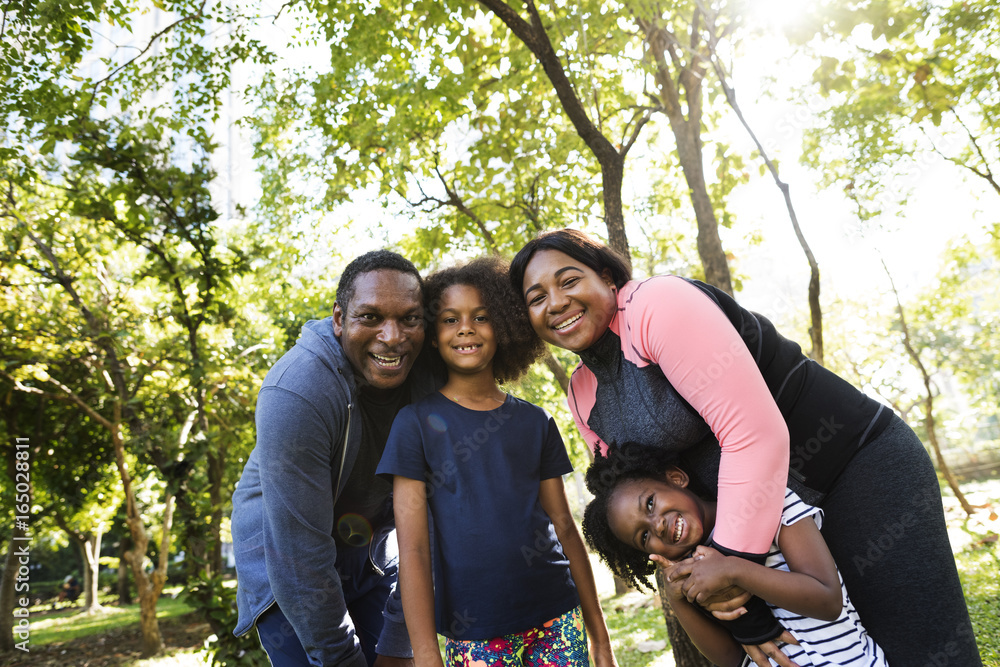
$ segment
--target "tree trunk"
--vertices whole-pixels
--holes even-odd
[[[527,0],[523,4],[530,18],[526,21],[508,4],[499,0],[479,0],[479,4],[491,11],[531,50],[550,82],[567,116],[580,137],[586,144],[600,164],[602,176],[602,193],[609,246],[622,253],[626,260],[630,258],[622,208],[621,193],[624,165],[624,156],[600,130],[587,115],[585,108],[577,95],[545,30],[533,0]]]
[[[719,233],[717,221],[704,177],[704,169],[701,151],[700,122],[692,122],[679,118],[670,117],[670,122],[675,135],[679,158],[684,176],[689,188],[689,195],[692,202],[697,224],[697,247],[705,275],[706,282],[719,288],[732,295],[733,291],[728,263]]]
[[[671,646],[676,667],[712,667],[712,663],[702,654],[697,650],[684,630],[669,604],[668,599],[665,593],[666,583],[663,578],[662,569],[657,568],[655,578],[661,604],[664,614],[669,640]]]
[[[810,270],[810,277],[808,285],[808,300],[810,311],[810,320],[809,333],[812,345],[809,355],[813,360],[822,365],[824,361],[824,354],[822,312],[820,300],[820,272],[818,263],[806,239],[799,223],[791,198],[789,185],[780,178],[778,167],[771,158],[746,119],[737,100],[735,90],[730,83],[726,72],[720,60],[715,41],[710,41],[709,45],[713,67],[729,104],[752,140],[778,188],[782,193],[795,235],[806,257]],[[714,24],[709,34],[715,34]]]
[[[933,450],[939,471],[946,480],[966,514],[970,516],[974,513],[974,509],[968,501],[961,490],[957,479],[944,459],[936,434],[936,422],[933,410],[933,395],[929,376],[925,375],[924,382],[927,393],[925,400],[925,427],[927,431],[927,436]]]
[[[128,605],[132,603],[131,589],[128,576],[129,574],[129,567],[126,555],[129,549],[129,541],[127,537],[123,537],[119,546],[119,560],[117,586],[118,601],[120,606]]]
[[[961,490],[957,479],[951,471],[944,458],[937,440],[933,401],[934,396],[932,379],[930,374],[924,365],[918,352],[913,345],[902,305],[891,274],[883,260],[883,266],[889,278],[891,287],[896,299],[897,307],[903,338],[904,347],[921,374],[926,394],[924,401],[925,411],[924,423],[931,446],[940,472],[945,478],[967,515],[972,516],[974,509],[965,497]]]
[[[209,572],[210,576],[217,575],[223,573],[221,534],[221,527],[223,515],[223,508],[222,489],[226,457],[225,452],[220,449],[208,453],[208,468],[209,494],[211,505],[211,515],[209,529],[209,551],[207,555]]]
[[[124,554],[131,567],[140,599],[142,639],[142,657],[150,657],[159,653],[164,647],[156,616],[156,605],[166,581],[166,573],[169,557],[173,510],[173,496],[167,491],[162,528],[162,540],[159,556],[159,564],[148,576],[143,567],[148,547],[148,538],[142,516],[137,507],[131,475],[124,457],[124,444],[121,433],[121,404],[116,402],[113,407],[114,415],[110,430],[118,468],[123,484],[125,495],[127,521],[134,547]]]
[[[21,597],[30,597],[28,592],[15,590],[20,567],[18,551],[31,543],[25,539],[28,535],[27,527],[15,522],[10,540],[4,565],[2,580],[0,584],[0,653],[15,650],[16,641],[14,635],[15,620],[14,613],[15,607],[27,609],[27,605],[16,604]],[[26,580],[29,586],[31,582]]]
[[[733,295],[733,290],[728,263],[718,230],[718,224],[705,181],[701,139],[702,81],[705,70],[693,48],[681,47],[675,43],[677,39],[654,19],[637,18],[657,67],[654,77],[658,90],[658,98],[673,132],[683,173],[688,186],[698,228],[697,245],[707,282]],[[690,55],[691,65],[684,66],[680,57],[674,58],[679,84],[675,83],[666,54],[674,49]]]
[[[102,534],[99,529],[92,533],[84,534],[79,534],[73,537],[80,552],[83,565],[83,578],[84,598],[83,613],[93,613],[101,610],[98,596],[99,562]]]

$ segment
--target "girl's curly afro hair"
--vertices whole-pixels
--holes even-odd
[[[586,474],[586,486],[595,497],[585,509],[582,526],[586,541],[616,575],[637,589],[645,588],[653,590],[647,577],[655,571],[655,564],[649,559],[647,554],[621,541],[612,533],[608,519],[609,501],[615,489],[623,482],[640,479],[661,479],[668,468],[677,465],[676,456],[661,448],[651,447],[633,443],[625,443],[620,446],[610,445],[605,456],[598,451]]]
[[[467,264],[435,272],[424,281],[424,301],[429,333],[425,340],[425,353],[438,354],[429,342],[435,337],[436,323],[442,295],[447,288],[456,285],[468,285],[476,288],[482,296],[496,338],[497,348],[493,362],[494,379],[499,383],[516,380],[544,353],[545,345],[532,328],[523,298],[513,288],[508,276],[509,264],[496,256],[485,256],[473,260]]]

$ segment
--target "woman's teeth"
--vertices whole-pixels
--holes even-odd
[[[560,330],[564,329],[568,327],[583,317],[583,312],[572,318],[554,327],[556,330]]]

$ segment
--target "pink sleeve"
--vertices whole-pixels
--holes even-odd
[[[714,540],[726,548],[746,553],[766,553],[777,531],[783,505],[789,461],[789,436],[786,424],[746,344],[718,305],[693,285],[678,277],[664,276],[643,281],[634,291],[628,317],[631,341],[640,354],[658,364],[675,389],[705,420],[721,444],[717,517]]]
[[[602,455],[607,455],[607,446],[594,431],[587,426],[590,414],[596,401],[596,380],[590,371],[581,365],[576,368],[571,377],[567,401],[578,430],[593,454],[599,451]]]

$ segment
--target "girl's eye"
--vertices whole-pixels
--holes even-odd
[[[641,544],[645,547],[646,547],[648,540],[649,533],[648,531],[644,531],[641,536]]]
[[[488,321],[488,317],[484,315],[480,315],[482,316],[477,316],[474,321],[481,322],[486,322]]]
[[[530,299],[528,303],[529,306],[538,305],[536,304],[540,303],[544,297],[545,296],[540,294]]]
[[[648,512],[652,512],[653,511],[654,503],[654,496],[651,494],[647,499],[646,504],[646,508]]]
[[[579,277],[573,277],[566,280],[563,284],[564,288],[573,286],[573,285],[579,281]]]
[[[456,318],[452,317],[447,317],[442,320],[444,324],[454,324],[457,320]]]

